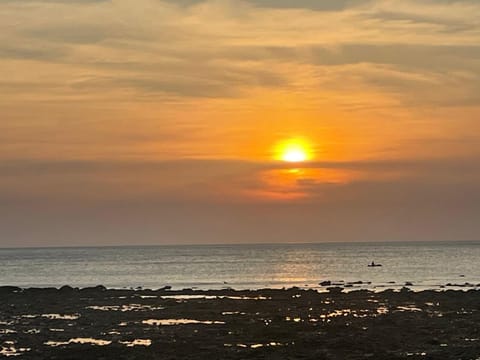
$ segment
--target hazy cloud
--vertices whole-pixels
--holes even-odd
[[[305,181],[298,184],[301,191],[306,191],[309,196],[301,201],[264,201],[260,199],[244,202],[222,197],[225,190],[218,186],[226,181],[231,186],[237,186],[238,175],[274,168],[275,164],[260,164],[232,161],[182,161],[151,163],[134,162],[128,163],[95,162],[45,163],[12,162],[1,167],[0,220],[3,235],[2,246],[27,245],[131,244],[132,238],[138,243],[254,242],[313,241],[446,240],[453,239],[472,240],[478,233],[478,221],[480,197],[478,170],[471,167],[471,163],[452,160],[435,161],[331,164],[334,168],[353,167],[379,172],[410,168],[416,175],[412,177],[399,176],[395,181],[363,180],[337,184]],[[10,173],[12,181],[20,192],[12,192],[5,178],[6,173]],[[177,184],[164,184],[161,180],[172,175],[173,170]],[[466,168],[473,171],[475,177],[465,175]],[[197,198],[193,197],[192,186],[196,191]],[[236,174],[233,178],[226,176],[231,172]],[[448,171],[456,176],[445,177]],[[330,164],[316,164],[319,168]],[[242,186],[255,186],[243,182]]]
[[[23,46],[19,45],[15,46],[7,45],[2,45],[0,48],[0,57],[4,59],[34,60],[43,61],[55,61],[61,58],[64,58],[68,52],[66,49],[52,46],[40,47],[36,45],[31,46],[25,45]]]
[[[292,0],[251,0],[252,3],[258,6],[264,7],[277,8],[304,8],[319,11],[337,11],[352,7],[359,4],[364,4],[368,2],[368,0],[327,0],[323,1],[309,0],[302,0],[298,1]]]
[[[91,4],[107,2],[111,2],[113,0],[2,0],[3,5],[4,4],[13,4],[18,6],[22,6],[22,4],[37,3],[41,4],[43,3],[47,3],[70,4],[74,5]]]
[[[54,8],[49,10],[39,5],[20,11],[16,10],[16,2],[5,3],[0,48],[0,55],[5,59],[34,60],[46,62],[70,64],[77,74],[84,73],[86,68],[99,73],[94,81],[102,86],[125,86],[148,93],[167,93],[190,97],[239,97],[247,95],[243,90],[247,87],[273,86],[290,90],[299,77],[298,68],[283,69],[283,64],[340,67],[363,63],[391,65],[408,76],[411,71],[424,70],[455,74],[469,72],[475,74],[480,70],[478,41],[480,5],[470,1],[434,1],[422,2],[389,0],[367,1],[270,1],[252,0],[251,5],[238,1],[206,1],[199,7],[181,9],[158,0],[142,0],[132,12],[128,6],[129,2],[86,1],[99,4],[95,7],[81,7],[82,1],[69,2],[52,1]],[[404,82],[396,84],[386,72],[383,80],[377,77],[374,81],[397,90],[386,95],[422,92],[422,86],[412,82],[406,91]],[[325,14],[321,11],[296,13],[293,18],[288,13],[294,9],[345,10],[334,14]],[[437,90],[451,86],[446,80],[437,76]],[[371,78],[360,72],[353,75],[358,79],[365,77],[364,86],[372,85]],[[476,91],[471,85],[476,79],[462,78],[467,88]],[[438,28],[438,24],[455,27],[455,31],[449,32]],[[199,1],[184,1],[180,5],[193,5]],[[52,18],[49,13],[52,9],[60,15]],[[85,86],[89,83],[80,80],[73,83]],[[283,8],[283,13],[273,12],[272,8]],[[329,82],[319,78],[324,87]],[[267,20],[271,15],[275,21]],[[412,23],[422,23],[419,27]],[[12,22],[16,18],[17,26]],[[258,37],[257,32],[265,36]]]

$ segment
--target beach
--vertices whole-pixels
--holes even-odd
[[[295,288],[285,289],[231,290],[173,290],[168,287],[156,290],[136,289],[108,289],[102,286],[78,289],[68,286],[57,288],[21,288],[0,286],[0,337],[1,355],[24,359],[289,359],[478,359],[480,355],[480,292],[474,289],[434,291],[430,290],[414,292],[407,288],[377,292],[366,290],[345,291],[343,287],[327,287],[324,292]]]

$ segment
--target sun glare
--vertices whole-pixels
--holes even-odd
[[[309,160],[311,157],[309,148],[308,144],[304,141],[300,140],[291,140],[282,143],[278,148],[278,158],[283,161],[296,163],[297,162],[303,162]]]
[[[305,151],[303,149],[299,148],[298,149],[292,148],[293,149],[289,149],[284,153],[283,158],[283,160],[289,162],[301,162],[306,160],[307,158]]]

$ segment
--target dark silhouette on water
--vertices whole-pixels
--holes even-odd
[[[381,264],[375,264],[374,260],[373,262],[372,260],[371,264],[368,265],[368,267],[380,267],[383,265]]]

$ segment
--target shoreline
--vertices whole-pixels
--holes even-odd
[[[203,284],[186,284],[191,286],[186,286],[177,284],[165,285],[159,287],[133,286],[115,286],[93,285],[78,286],[64,285],[56,285],[36,286],[24,285],[0,284],[0,294],[3,288],[14,288],[20,291],[31,289],[59,290],[63,287],[67,287],[78,290],[100,286],[110,290],[158,291],[167,289],[173,291],[227,291],[231,290],[236,291],[280,290],[298,289],[307,291],[312,290],[321,293],[329,292],[330,288],[335,287],[342,288],[344,292],[365,291],[369,291],[378,293],[389,290],[399,291],[405,288],[415,292],[456,290],[457,291],[480,290],[480,283],[475,282],[465,281],[464,277],[460,276],[461,281],[454,281],[443,284],[430,284],[416,283],[412,281],[397,282],[391,281],[384,283],[375,283],[371,281],[366,281],[358,280],[354,281],[334,280],[324,280],[317,283],[312,283],[301,285],[297,282],[272,284],[265,286],[247,286],[252,284],[241,285],[234,283],[223,282]]]
[[[454,290],[450,289],[415,291],[405,288],[399,291],[389,290],[378,292],[359,290],[347,292],[338,287],[330,287],[328,292],[298,289],[220,290],[169,289],[147,290],[108,289],[102,286],[78,289],[65,286],[61,288],[34,288],[0,287],[0,355],[15,355],[20,359],[202,359],[209,357],[221,359],[463,359],[477,359],[480,355],[480,291],[474,289]]]

